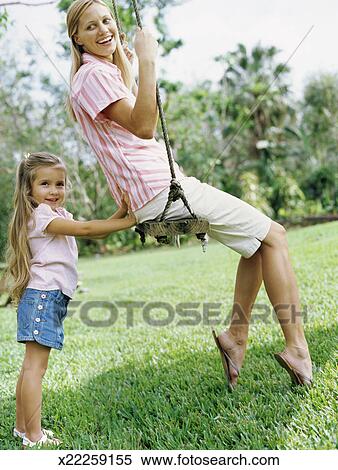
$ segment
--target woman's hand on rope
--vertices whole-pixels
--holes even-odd
[[[153,36],[148,28],[140,29],[138,26],[136,33],[134,42],[134,46],[136,54],[139,60],[149,60],[156,63],[157,54],[158,50],[158,43],[154,36]]]
[[[120,40],[122,45],[122,47],[130,63],[133,64],[134,58],[135,56],[133,51],[128,47],[128,43],[126,34],[123,31],[120,36]]]

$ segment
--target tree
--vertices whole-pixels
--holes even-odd
[[[289,85],[287,79],[289,68],[277,61],[277,56],[280,51],[274,46],[269,47],[255,46],[249,54],[244,44],[239,44],[236,50],[214,59],[224,64],[225,68],[220,84],[224,91],[227,119],[223,129],[224,138],[234,134],[241,126],[246,138],[247,144],[245,148],[246,159],[250,158],[263,177],[265,173],[268,161],[275,157],[280,158],[285,156],[288,131],[295,123],[295,108],[292,104]]]
[[[277,61],[276,57],[279,51],[274,47],[255,46],[250,54],[242,43],[235,50],[214,59],[224,65],[224,73],[216,88],[212,82],[199,83],[191,90],[185,90],[182,84],[174,88],[167,84],[167,108],[174,149],[178,160],[186,169],[193,170],[193,174],[219,187],[251,202],[255,200],[257,206],[268,213],[268,202],[273,206],[275,216],[287,202],[286,198],[296,199],[301,196],[301,190],[295,190],[295,180],[288,194],[287,187],[276,188],[276,184],[282,182],[283,165],[288,165],[292,153],[291,148],[295,141],[299,142],[300,137],[295,128],[297,107],[292,101],[288,81],[289,69]],[[261,185],[258,198],[256,189],[257,185]],[[267,190],[274,186],[274,193]]]
[[[320,74],[309,79],[304,91],[304,97],[301,104],[301,110],[302,116],[301,127],[303,132],[307,137],[312,154],[307,156],[312,158],[312,162],[316,161],[317,165],[322,165],[332,163],[337,160],[338,146],[338,74],[332,74],[327,73]]]
[[[307,198],[312,201],[317,202],[315,212],[335,212],[338,208],[338,190],[336,180],[338,168],[338,74],[331,73],[322,73],[309,77],[304,92],[304,96],[300,104],[300,130],[304,143],[304,150],[301,178],[301,186]]]
[[[6,31],[9,19],[7,10],[6,9],[2,10],[0,8],[0,39],[5,31]]]

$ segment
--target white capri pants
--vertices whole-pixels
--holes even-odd
[[[250,258],[258,249],[269,231],[272,221],[271,219],[249,204],[230,194],[217,189],[205,183],[201,183],[197,178],[187,176],[179,180],[191,209],[198,217],[208,219],[210,226],[208,235],[212,238],[217,240],[246,258]],[[140,209],[134,212],[138,223],[148,220],[153,220],[163,212],[168,196],[169,188],[166,188]],[[172,203],[166,215],[166,219],[178,219],[191,216],[181,200]]]

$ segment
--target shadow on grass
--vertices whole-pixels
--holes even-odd
[[[44,392],[43,415],[49,417],[43,425],[54,430],[63,442],[62,449],[279,449],[292,448],[292,439],[299,425],[306,438],[301,448],[334,448],[333,438],[324,421],[316,422],[317,430],[314,438],[311,410],[316,411],[317,396],[324,398],[329,402],[324,375],[325,368],[333,363],[332,354],[335,348],[334,326],[317,326],[312,328],[308,324],[307,335],[315,368],[315,385],[311,390],[291,387],[289,377],[272,358],[272,353],[282,349],[282,341],[250,346],[237,389],[232,395],[226,389],[218,352],[215,347],[204,351],[193,351],[185,345],[183,336],[174,357],[154,350],[158,357],[145,362],[141,356],[139,363],[134,359],[109,371],[94,376],[78,387],[72,386]],[[1,402],[0,449],[21,449],[21,443],[10,436],[15,414],[15,395]],[[321,426],[327,432],[321,433]]]

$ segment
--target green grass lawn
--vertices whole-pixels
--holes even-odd
[[[239,255],[218,244],[210,244],[205,255],[197,244],[180,248],[160,248],[121,256],[81,259],[78,266],[84,286],[90,290],[86,293],[77,293],[74,299],[78,301],[95,300],[115,302],[162,302],[175,308],[181,303],[193,303],[201,318],[196,325],[178,325],[185,318],[176,313],[164,327],[150,325],[145,312],[139,308],[127,323],[126,308],[120,308],[117,320],[109,326],[91,326],[70,303],[70,309],[75,311],[65,320],[65,345],[61,352],[52,350],[48,369],[43,384],[43,426],[54,431],[63,441],[62,449],[332,449],[336,447],[335,362],[337,339],[336,305],[337,297],[337,261],[338,222],[288,231],[291,256],[299,284],[303,309],[307,308],[306,333],[313,359],[315,386],[309,390],[291,387],[289,376],[274,360],[272,353],[283,349],[283,334],[271,313],[268,324],[258,319],[259,309],[254,310],[255,318],[250,330],[248,350],[237,389],[232,395],[226,389],[219,355],[210,332],[211,328],[203,314],[203,304],[213,308],[218,332],[226,324],[232,301],[235,276]],[[0,361],[1,371],[1,404],[0,449],[19,449],[22,443],[11,436],[15,415],[15,385],[24,354],[24,345],[16,343],[16,316],[14,308],[0,309],[1,329]],[[98,322],[113,318],[108,310],[97,309],[90,312],[90,320]],[[166,309],[150,311],[153,320],[163,321],[169,316]],[[256,303],[270,305],[262,287]]]

